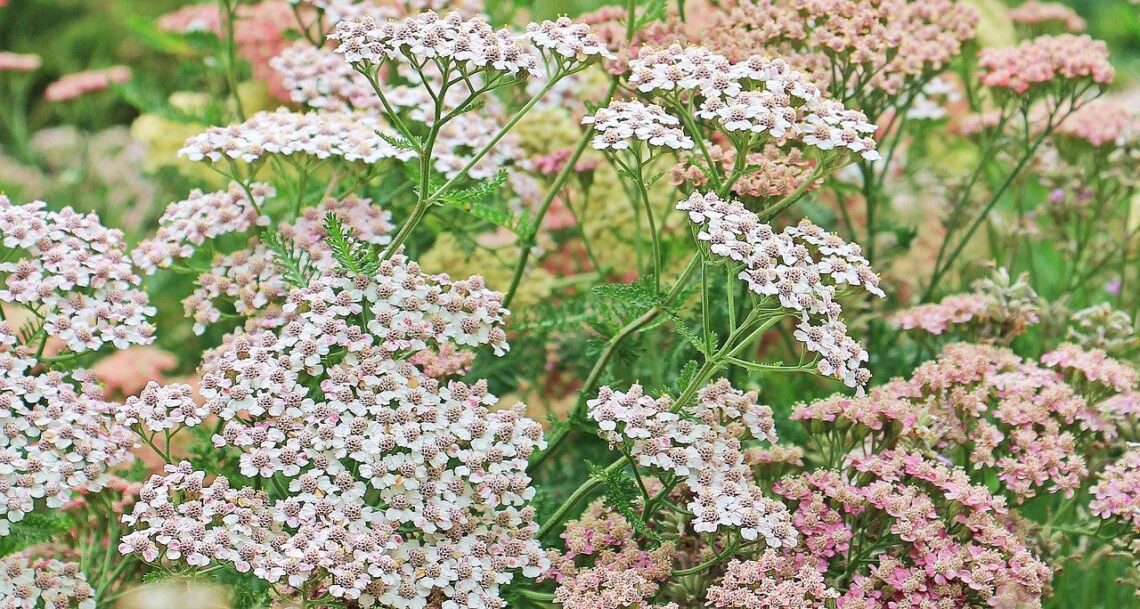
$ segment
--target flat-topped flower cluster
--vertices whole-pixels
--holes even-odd
[[[328,273],[289,293],[275,329],[253,329],[228,336],[224,345],[205,356],[200,391],[205,403],[195,404],[187,387],[151,388],[125,406],[120,418],[146,436],[182,425],[191,426],[211,415],[223,423],[214,445],[236,455],[240,474],[250,483],[220,476],[207,485],[204,474],[186,463],[170,465],[142,488],[134,511],[123,520],[136,530],[124,538],[120,550],[154,561],[162,557],[200,567],[219,561],[304,594],[318,589],[365,606],[422,607],[425,599],[442,595],[456,606],[500,606],[498,589],[518,571],[531,578],[546,568],[547,558],[535,539],[534,510],[526,505],[535,495],[525,471],[529,455],[545,446],[541,426],[522,415],[523,407],[489,410],[497,401],[482,381],[470,384],[427,376],[409,356],[435,348],[492,345],[498,354],[506,351],[501,295],[485,289],[478,277],[461,281],[423,274],[416,264],[399,255],[380,264],[374,276]],[[254,490],[257,479],[275,486],[275,493]]]
[[[120,348],[153,342],[154,328],[149,319],[155,312],[146,293],[139,288],[140,280],[127,254],[122,232],[104,227],[95,214],[80,214],[69,207],[51,212],[42,201],[19,206],[0,194],[0,245],[8,251],[0,267],[3,284],[0,288],[0,301],[28,309],[43,321],[42,332],[63,342],[70,350],[78,352],[96,350],[107,343]]]

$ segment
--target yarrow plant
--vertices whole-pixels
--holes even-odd
[[[509,2],[470,0],[220,0],[182,7],[154,21],[78,11],[101,40],[99,58],[60,57],[38,30],[0,37],[18,46],[0,57],[0,463],[0,609],[190,606],[207,596],[232,609],[765,609],[1050,609],[1080,604],[1125,607],[1140,583],[1138,269],[1136,211],[1140,128],[1123,63],[1095,36],[1103,25],[1060,4],[1030,1],[1008,9],[962,0],[759,0],[751,2],[629,2],[535,19]],[[0,22],[48,23],[39,5],[0,1]],[[60,77],[59,65],[92,68]]]

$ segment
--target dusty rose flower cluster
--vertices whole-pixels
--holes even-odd
[[[772,550],[767,550],[756,559],[743,561],[735,560],[726,565],[725,573],[715,584],[709,587],[707,598],[710,606],[722,609],[749,609],[760,607],[775,609],[795,609],[814,606],[822,606],[828,601],[839,597],[838,592],[826,584],[823,572],[808,560],[792,558]]]
[[[961,51],[963,44],[973,38],[978,20],[977,12],[966,3],[949,0],[765,0],[758,2],[739,3],[717,17],[717,26],[710,30],[710,46],[731,57],[742,58],[764,49],[770,49],[810,75],[815,82],[845,96],[878,90],[896,94],[916,79],[940,72]]]
[[[849,448],[860,446],[866,437],[879,444],[901,439],[917,446],[929,446],[952,459],[965,459],[959,464],[973,468],[992,468],[1009,496],[1020,502],[1043,490],[1070,496],[1084,484],[1090,472],[1082,450],[1087,442],[1110,440],[1116,436],[1115,424],[1086,399],[1104,398],[1104,391],[1079,393],[1058,374],[1001,348],[961,343],[948,345],[937,360],[921,365],[908,380],[897,380],[875,388],[866,397],[850,399],[838,396],[797,407],[791,418],[821,424],[849,435]],[[1060,363],[1083,371],[1094,361],[1115,372],[1105,374],[1099,382],[1135,380],[1135,370],[1128,376],[1126,366],[1094,352],[1087,353],[1072,347],[1042,356],[1042,363],[1049,367]],[[1133,386],[1114,385],[1121,392]]]
[[[797,540],[789,527],[783,506],[767,497],[753,480],[741,450],[741,434],[724,422],[731,421],[742,423],[752,437],[772,442],[776,440],[771,410],[757,403],[755,393],[744,393],[733,388],[723,379],[702,389],[693,405],[681,404],[677,410],[670,399],[647,396],[640,385],[633,385],[626,394],[603,386],[597,397],[587,402],[589,418],[597,423],[603,436],[613,446],[621,446],[637,466],[648,468],[652,471],[671,473],[685,480],[693,496],[688,505],[696,532],[714,532],[722,527],[737,528],[745,540],[763,539],[767,547],[793,546]]]
[[[1015,337],[1025,332],[1027,328],[1038,323],[1041,305],[1040,299],[1028,282],[1025,275],[1012,279],[1006,269],[1000,267],[991,277],[975,280],[972,293],[949,295],[938,303],[929,303],[896,312],[888,319],[892,326],[905,330],[920,329],[931,334],[939,335],[951,330],[967,332],[971,337],[982,342],[996,342],[1006,344]]]
[[[125,66],[113,66],[105,69],[86,71],[67,75],[48,85],[44,92],[44,98],[49,101],[59,102],[72,100],[94,92],[105,90],[113,84],[123,84],[131,79],[131,70]]]
[[[716,125],[727,134],[762,135],[777,141],[798,141],[822,150],[847,149],[871,161],[878,157],[874,140],[869,135],[876,130],[861,112],[847,109],[837,101],[824,99],[816,86],[782,60],[755,55],[735,64],[703,47],[684,47],[673,45],[661,51],[644,50],[630,65],[629,83],[642,92],[663,96],[687,92],[699,100],[694,115]]]
[[[550,571],[544,576],[557,582],[554,600],[567,609],[592,609],[598,607],[634,607],[652,598],[669,575],[676,548],[672,542],[666,540],[657,549],[643,550],[635,542],[633,529],[625,518],[604,506],[603,501],[595,501],[588,506],[578,519],[567,523],[562,538],[566,546],[566,552],[551,552],[553,561]]]
[[[810,351],[819,354],[818,370],[821,374],[838,378],[850,387],[864,387],[870,379],[870,372],[863,367],[868,358],[866,350],[847,334],[847,329],[841,318],[842,308],[835,297],[844,287],[859,288],[882,298],[878,276],[871,270],[858,245],[848,243],[805,220],[778,233],[737,201],[725,201],[713,194],[695,193],[677,205],[700,228],[696,238],[707,245],[711,254],[741,265],[739,276],[755,294],[777,299],[781,306],[794,312],[800,319],[795,335]]]
[[[1104,519],[1116,517],[1131,525],[1133,529],[1140,532],[1140,447],[1132,447],[1113,463],[1107,466],[1101,474],[1097,483],[1091,490],[1093,497],[1088,506],[1093,514]]]
[[[1140,381],[1140,374],[1136,369],[1124,362],[1108,357],[1105,351],[1096,348],[1087,350],[1075,344],[1067,343],[1041,356],[1041,362],[1047,366],[1070,372],[1080,380],[1116,393],[1126,392],[1135,389]]]
[[[1007,507],[984,486],[972,485],[966,471],[928,460],[916,452],[890,451],[853,458],[850,473],[825,469],[781,480],[776,486],[777,493],[796,504],[793,516],[809,554],[799,559],[823,569],[846,560],[849,544],[859,535],[868,559],[865,566],[846,565],[853,576],[836,601],[838,607],[868,609],[923,606],[1009,606],[1038,607],[1053,574],[1004,523]],[[868,529],[883,531],[878,541],[867,538]],[[1016,605],[1003,604],[1002,599],[1013,595]],[[792,593],[803,594],[803,590],[790,586]],[[883,542],[895,538],[903,543]],[[815,593],[820,594],[818,579]]]
[[[31,54],[23,54],[8,52],[0,52],[0,73],[5,72],[32,72],[38,69],[42,64],[42,59],[39,55]]]
[[[1092,146],[1100,148],[1133,148],[1140,142],[1140,117],[1134,107],[1118,101],[1110,100],[1094,100],[1080,106],[1055,128],[1057,135],[1082,141]]]
[[[987,86],[1020,94],[1054,81],[1071,81],[1074,85],[1082,82],[1106,84],[1112,81],[1115,71],[1108,60],[1108,51],[1105,44],[1086,35],[1067,35],[1043,36],[1009,47],[984,49],[979,55],[980,81]]]
[[[1015,23],[1030,26],[1044,26],[1056,24],[1072,33],[1077,33],[1085,30],[1086,22],[1071,8],[1063,4],[1055,2],[1041,2],[1037,0],[1029,0],[1009,10],[1009,18]]]
[[[774,144],[767,144],[761,150],[747,152],[745,164],[746,172],[732,184],[732,192],[739,197],[778,200],[792,195],[802,188],[810,188],[815,185],[806,183],[811,178],[812,164],[804,155],[802,151],[797,149],[786,151]],[[671,173],[671,182],[675,185],[687,184],[699,189],[707,189],[709,178],[700,158],[691,152],[682,162],[674,167]],[[716,166],[714,170],[725,176],[730,175],[735,165],[737,153],[731,148],[715,144],[706,148]]]
[[[306,42],[300,41],[288,47],[270,61],[270,66],[280,74],[283,86],[293,102],[305,104],[313,108],[331,111],[346,112],[353,110],[376,110],[382,107],[380,101],[365,77],[354,70],[341,56],[329,50],[316,47]]]
[[[153,341],[154,328],[148,319],[155,313],[127,254],[122,232],[104,227],[95,214],[81,214],[68,207],[58,211],[48,211],[44,202],[15,205],[6,196],[0,195],[0,244],[9,251],[0,268],[3,284],[0,288],[0,301],[26,308],[42,320],[44,333],[61,341],[73,352],[94,351],[109,343],[120,349]]]
[[[920,329],[930,334],[939,335],[945,332],[951,327],[968,323],[985,313],[987,306],[986,298],[979,294],[960,294],[948,296],[938,303],[920,305],[897,312],[891,317],[891,323],[897,327],[906,330]]]
[[[0,558],[0,609],[96,609],[95,593],[76,563],[37,557],[27,550]]]

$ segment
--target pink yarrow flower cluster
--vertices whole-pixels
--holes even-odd
[[[1102,85],[1112,82],[1115,72],[1108,59],[1108,51],[1105,43],[1085,35],[1041,36],[1013,47],[983,49],[979,55],[980,81],[987,86],[1023,94],[1034,87],[1060,79],[1066,81],[1081,81]]]
[[[885,530],[904,543],[889,545],[869,555],[867,566],[858,568],[846,589],[841,590],[835,602],[838,607],[868,609],[932,606],[1001,606],[1002,599],[1014,595],[1021,607],[1038,607],[1053,573],[1005,524],[1006,506],[1001,498],[993,496],[985,486],[972,485],[966,471],[927,460],[916,452],[891,451],[854,458],[850,473],[823,469],[777,482],[776,493],[797,504],[793,516],[808,554],[800,559],[825,571],[833,558],[845,558],[852,538],[865,535],[862,525]]]
[[[67,75],[48,85],[44,91],[44,98],[49,101],[56,102],[66,101],[78,98],[88,94],[108,89],[113,84],[123,84],[131,79],[131,70],[125,66],[113,66],[109,68],[82,72]]]
[[[656,471],[673,473],[685,480],[692,495],[688,508],[694,517],[693,525],[695,532],[714,532],[723,527],[738,529],[741,536],[748,540],[763,539],[767,547],[795,546],[796,540],[782,505],[767,498],[755,482],[744,460],[740,436],[725,426],[725,421],[741,421],[753,438],[774,442],[776,438],[770,408],[756,403],[756,393],[745,393],[734,389],[723,379],[700,390],[695,404],[680,407],[682,412],[675,411],[669,398],[654,398],[645,394],[640,385],[633,385],[626,394],[603,386],[597,397],[587,402],[589,418],[597,423],[603,437],[613,446],[622,446],[636,465]]]
[[[715,24],[702,34],[702,42],[732,58],[744,58],[760,49],[770,49],[810,75],[811,79],[841,96],[880,92],[896,94],[919,79],[942,71],[961,51],[964,43],[974,38],[980,15],[969,3],[952,0],[768,0],[763,2],[738,3],[718,15]]]
[[[1128,364],[1110,357],[1101,349],[1085,349],[1075,344],[1066,343],[1041,356],[1041,362],[1047,366],[1077,373],[1080,379],[1108,389],[1115,393],[1124,393],[1137,389],[1140,381],[1140,373]]]
[[[1098,99],[1082,105],[1065,118],[1055,129],[1055,134],[1085,142],[1092,146],[1110,150],[1116,148],[1133,148],[1140,144],[1140,114],[1132,104],[1114,100]]]
[[[1020,501],[1033,496],[1040,490],[1071,496],[1088,476],[1087,463],[1078,445],[1082,438],[1108,440],[1115,436],[1115,428],[1058,374],[1031,361],[1022,360],[1007,349],[969,344],[954,344],[946,347],[938,360],[920,366],[913,374],[902,396],[911,398],[926,422],[916,433],[938,449],[951,455],[968,448],[968,462],[974,467],[994,468],[1007,491]]]
[[[1101,474],[1097,483],[1091,489],[1092,499],[1088,507],[1094,515],[1104,519],[1116,517],[1131,525],[1135,531],[1140,532],[1140,446],[1132,446],[1117,460],[1105,468]]]
[[[77,352],[96,350],[109,342],[120,349],[153,341],[154,328],[149,319],[155,313],[126,252],[122,231],[105,228],[94,214],[81,214],[68,207],[58,211],[48,211],[44,202],[15,205],[6,196],[0,195],[0,245],[9,251],[5,261],[0,263],[0,301],[24,307],[43,320],[43,330],[49,336],[59,339],[70,349]]]
[[[306,42],[299,41],[287,47],[268,64],[280,75],[283,87],[288,92],[290,100],[318,109],[343,112],[354,110],[376,110],[382,108],[380,100],[366,78],[345,62],[343,57],[329,50],[316,47]]]
[[[663,541],[658,548],[643,550],[636,544],[634,531],[628,521],[598,500],[590,504],[578,519],[568,522],[562,535],[566,552],[551,551],[552,567],[543,577],[558,582],[554,595],[555,602],[567,609],[594,609],[600,607],[641,607],[656,594],[670,574],[677,551],[673,541]],[[676,605],[671,603],[664,606],[654,606],[660,609],[676,609]]]
[[[857,287],[882,298],[878,276],[871,270],[858,245],[848,243],[805,220],[778,233],[736,200],[725,201],[712,193],[695,193],[677,205],[699,228],[698,239],[707,244],[711,254],[741,265],[739,276],[755,294],[777,299],[781,306],[794,311],[800,319],[795,335],[810,351],[821,355],[818,367],[821,374],[838,378],[851,387],[864,387],[870,379],[870,372],[863,366],[869,355],[856,341],[847,335],[847,328],[841,320],[842,308],[836,298],[839,290]]]
[[[897,312],[891,318],[891,324],[903,330],[920,329],[931,334],[940,335],[955,326],[968,323],[983,313],[987,307],[985,296],[978,294],[961,294],[948,296],[938,303],[931,303],[917,306]]]
[[[1062,3],[1054,2],[1041,2],[1037,0],[1029,0],[1009,10],[1008,16],[1014,23],[1031,26],[1057,24],[1073,34],[1084,31],[1087,23],[1071,8]]]
[[[77,563],[35,556],[33,550],[26,550],[0,558],[0,609],[96,609],[95,591],[89,584]]]
[[[32,72],[40,68],[42,64],[42,59],[39,55],[33,54],[21,54],[3,51],[0,51],[0,73],[5,72]]]
[[[726,566],[724,575],[708,589],[707,598],[710,607],[721,609],[802,609],[808,607],[822,607],[828,602],[839,597],[839,593],[825,582],[824,573],[809,561],[768,549],[756,559],[743,561],[733,560]]]

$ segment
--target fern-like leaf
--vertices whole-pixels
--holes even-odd
[[[288,284],[297,287],[303,287],[309,284],[317,272],[308,253],[285,240],[278,231],[271,231],[266,234],[263,241],[271,253],[275,265]]]

